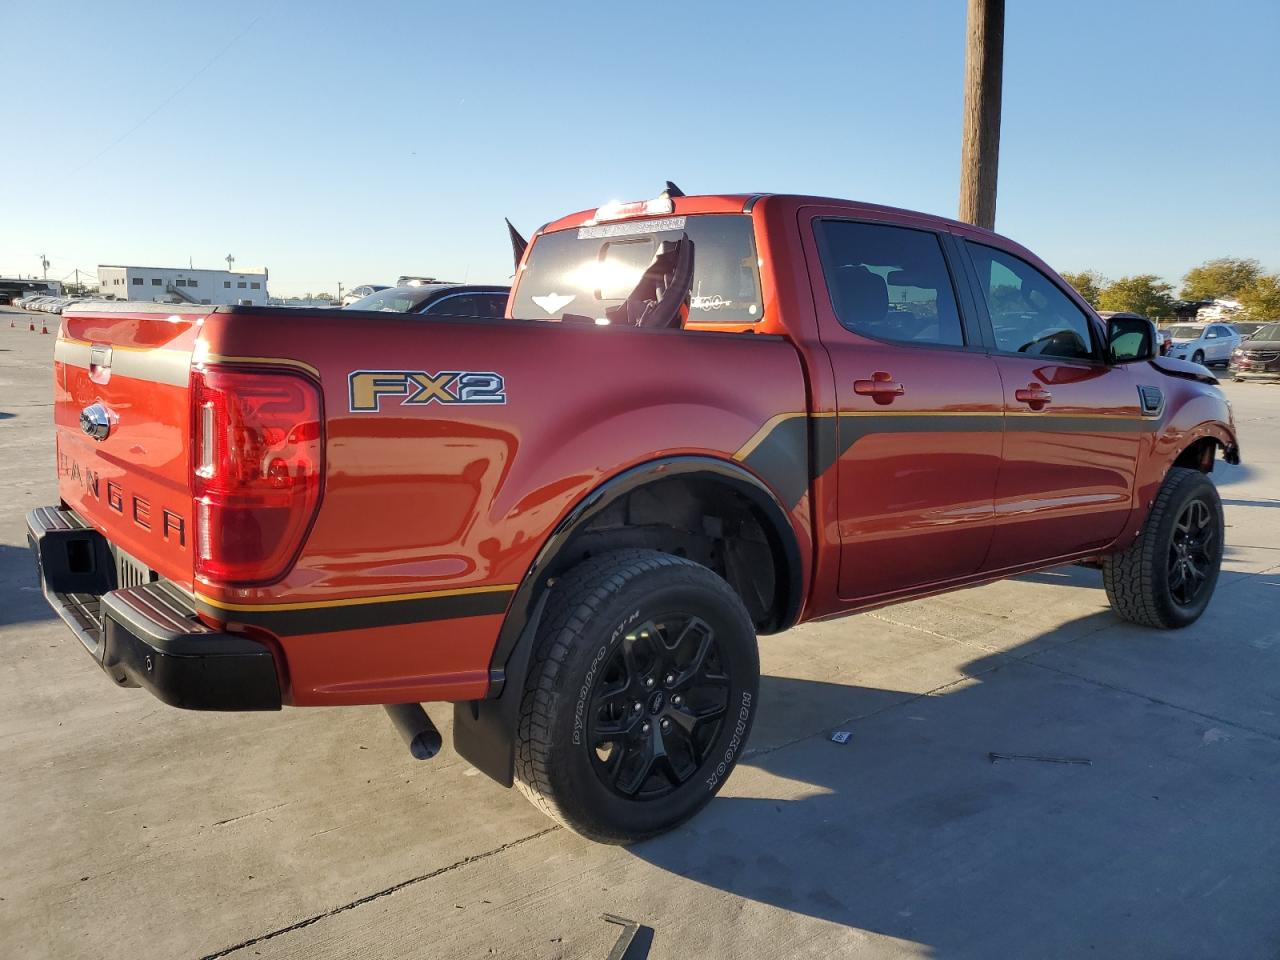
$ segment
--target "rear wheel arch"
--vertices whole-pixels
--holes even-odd
[[[697,539],[736,544],[756,533],[763,537],[773,575],[772,595],[765,604],[743,595],[759,633],[780,632],[794,623],[804,593],[800,547],[786,511],[767,485],[738,463],[710,457],[676,456],[651,461],[628,469],[607,479],[582,498],[551,532],[519,586],[497,644],[491,666],[501,671],[541,592],[552,579],[593,554],[639,545],[688,557]],[[720,574],[742,595],[742,582],[735,583],[734,571],[703,563]],[[693,517],[722,521],[720,531],[714,522],[691,528]],[[735,520],[746,529],[727,528]],[[662,530],[671,531],[662,543]],[[705,508],[693,515],[693,507]]]
[[[455,704],[454,740],[457,751],[488,775],[509,787],[513,781],[513,746],[518,710],[539,619],[556,577],[591,556],[636,546],[690,558],[723,576],[741,597],[760,633],[780,632],[795,623],[805,593],[801,547],[786,510],[766,484],[740,464],[712,457],[678,456],[651,461],[618,473],[592,490],[555,526],[519,585],[500,632],[491,661],[490,699]],[[743,575],[747,566],[758,567],[767,555],[769,576]],[[689,518],[701,517],[701,529],[690,529]],[[766,602],[759,597],[761,590],[772,594]]]

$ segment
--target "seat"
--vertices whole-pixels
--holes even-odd
[[[864,264],[854,264],[840,267],[836,272],[833,294],[838,315],[843,325],[855,330],[875,327],[885,321],[889,305],[887,286],[884,278],[868,269]]]

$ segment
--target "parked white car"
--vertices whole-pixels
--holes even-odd
[[[345,307],[348,305],[382,290],[388,289],[388,285],[374,284],[365,284],[353,288],[342,297],[341,306]]]
[[[1168,352],[1169,356],[1208,366],[1215,363],[1229,364],[1233,352],[1244,338],[1226,323],[1209,323],[1205,324],[1181,324],[1169,328],[1172,341]]]

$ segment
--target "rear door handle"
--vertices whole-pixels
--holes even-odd
[[[1052,401],[1052,395],[1037,383],[1030,383],[1026,389],[1016,389],[1014,396],[1018,402],[1026,403],[1033,410],[1039,410]]]
[[[900,383],[895,381],[890,373],[882,371],[872,373],[872,378],[868,380],[861,379],[855,380],[853,386],[855,395],[870,396],[877,404],[886,405],[893,402],[894,398],[905,394],[905,387]]]

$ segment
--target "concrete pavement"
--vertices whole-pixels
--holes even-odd
[[[1129,626],[1110,615],[1097,571],[1070,567],[794,631],[762,641],[762,704],[749,750],[721,796],[683,830],[627,850],[594,845],[550,824],[516,793],[498,788],[446,751],[430,764],[412,761],[379,709],[289,710],[273,715],[193,714],[167,708],[139,690],[115,690],[49,611],[35,586],[21,518],[30,507],[55,501],[49,379],[53,337],[13,327],[0,309],[0,696],[0,957],[605,957],[620,930],[599,917],[618,913],[652,927],[651,957],[1205,957],[1276,957],[1280,940],[1280,422],[1280,385],[1226,384],[1240,423],[1246,466],[1214,472],[1226,502],[1228,554],[1218,592],[1205,618],[1184,632],[1160,633]],[[1090,759],[1090,765],[988,760],[990,752]],[[831,729],[853,731],[847,746],[828,741]]]

